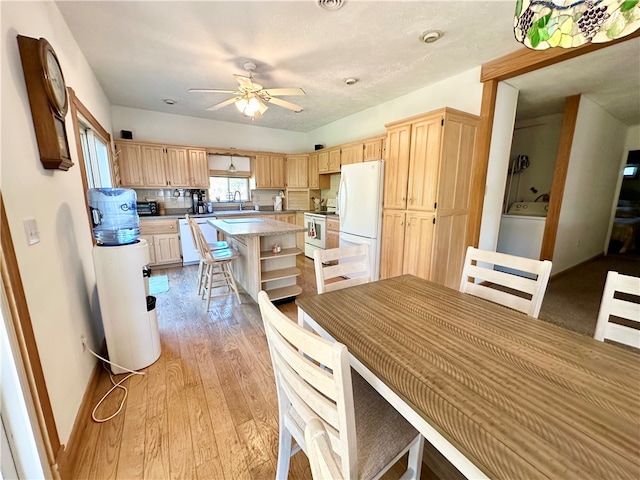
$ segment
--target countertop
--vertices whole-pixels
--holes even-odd
[[[262,210],[258,211],[251,209],[247,209],[243,210],[235,210],[219,211],[211,213],[201,214],[193,214],[189,213],[190,216],[194,218],[218,218],[228,216],[256,216],[273,215],[288,214],[305,213],[293,210],[271,211]],[[180,214],[171,214],[151,216],[139,216],[140,220],[178,219],[184,219],[187,212]]]
[[[256,216],[239,219],[231,219],[227,220],[221,219],[212,219],[207,221],[218,230],[230,236],[258,237],[279,235],[291,233],[292,234],[299,232],[306,231],[305,227],[266,218],[261,218]]]

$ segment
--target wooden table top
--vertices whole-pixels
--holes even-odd
[[[320,295],[296,299],[296,304],[338,341],[347,345],[349,351],[490,478],[521,479],[607,479],[640,478],[640,354],[615,345],[606,344],[506,308],[410,275],[406,275]]]

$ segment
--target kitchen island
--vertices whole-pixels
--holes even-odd
[[[233,262],[233,274],[237,283],[257,302],[257,296],[260,290],[265,290],[272,301],[287,298],[293,298],[301,293],[302,289],[297,283],[297,278],[301,272],[296,266],[296,256],[304,252],[296,246],[296,233],[304,231],[304,227],[262,217],[242,217],[244,218],[212,219],[206,221],[224,235],[230,247],[240,252],[241,256]],[[278,245],[281,250],[275,254],[273,250],[273,245]]]

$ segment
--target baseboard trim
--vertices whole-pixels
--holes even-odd
[[[587,264],[591,263],[604,257],[604,253],[601,253],[593,257],[575,265],[555,274],[550,276],[550,281],[553,281],[566,275]]]
[[[60,453],[57,458],[58,470],[62,480],[72,480],[71,476],[73,468],[77,461],[79,453],[79,441],[86,429],[87,425],[91,420],[91,412],[93,408],[92,401],[95,395],[99,382],[100,375],[102,371],[102,363],[98,360],[96,362],[85,392],[67,443],[61,448]],[[104,342],[100,352],[106,352],[106,345]]]

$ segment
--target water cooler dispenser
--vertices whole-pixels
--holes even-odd
[[[155,362],[161,354],[160,340],[155,303],[155,297],[149,295],[150,256],[147,241],[137,238],[139,234],[139,221],[136,209],[136,198],[135,191],[128,189],[90,189],[89,200],[92,217],[94,236],[98,243],[93,250],[94,267],[107,348],[110,361],[130,370],[139,370]],[[126,372],[112,364],[111,369],[114,374]]]

